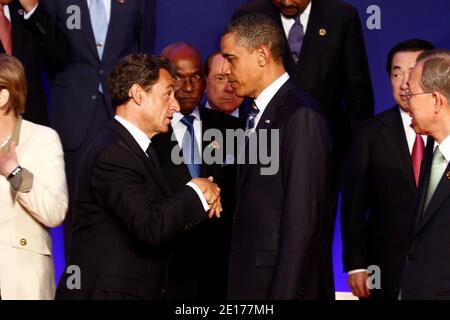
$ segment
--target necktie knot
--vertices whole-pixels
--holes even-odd
[[[195,117],[191,115],[185,115],[181,120],[182,123],[189,128],[192,128],[193,127],[193,123],[195,119]]]

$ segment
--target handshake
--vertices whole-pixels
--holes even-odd
[[[213,182],[213,176],[208,178],[195,178],[190,181],[195,184],[200,189],[204,196],[210,208],[208,212],[209,218],[212,218],[214,214],[219,219],[221,215],[222,207],[220,193],[221,190],[216,183]]]

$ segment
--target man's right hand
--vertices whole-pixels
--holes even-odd
[[[219,218],[222,210],[221,200],[220,193],[220,189],[217,184],[213,182],[213,177],[207,178],[195,178],[190,181],[197,185],[202,192],[209,206],[210,206],[209,215],[210,219],[214,215]]]
[[[368,287],[368,274],[365,270],[361,272],[354,273],[350,275],[349,274],[348,283],[349,286],[352,290],[352,294],[360,298],[368,298],[370,295],[370,291]]]

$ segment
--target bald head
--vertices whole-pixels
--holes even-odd
[[[167,58],[172,63],[176,70],[175,85],[175,96],[180,105],[181,112],[186,115],[191,113],[200,102],[205,86],[205,80],[202,65],[202,60],[198,49],[186,43],[179,42],[168,45],[161,53],[161,56]]]

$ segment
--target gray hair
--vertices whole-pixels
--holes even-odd
[[[417,63],[421,62],[423,65],[422,75],[420,81],[420,85],[423,90],[429,92],[436,91],[442,94],[450,101],[450,50],[444,49],[437,49],[433,50],[425,51],[417,57]]]
[[[272,55],[274,61],[278,62],[283,60],[282,59],[286,42],[284,33],[275,21],[269,17],[263,14],[248,14],[233,20],[226,28],[223,35],[232,33],[236,35],[236,41],[250,51],[255,50],[258,46],[264,45],[268,47]]]

